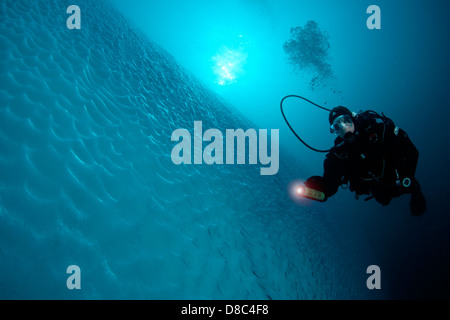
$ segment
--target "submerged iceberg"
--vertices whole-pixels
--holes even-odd
[[[178,128],[191,128],[194,121],[201,120],[206,128],[252,128],[252,124],[180,66],[170,55],[139,33],[118,13],[101,1],[78,0],[77,4],[82,10],[82,30],[69,30],[66,25],[68,1],[5,0],[0,7],[0,64],[0,298],[7,299],[302,299],[362,298],[366,290],[364,270],[360,277],[341,264],[347,261],[339,256],[340,247],[321,221],[323,207],[298,206],[288,198],[287,188],[292,179],[307,174],[285,154],[281,153],[279,173],[274,176],[260,176],[258,165],[174,165],[171,160],[171,133]],[[81,269],[81,290],[68,290],[66,268],[75,264]]]

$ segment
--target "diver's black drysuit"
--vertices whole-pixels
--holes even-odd
[[[412,215],[421,215],[425,210],[425,199],[420,190],[420,185],[414,177],[419,153],[405,131],[396,127],[392,120],[384,116],[371,111],[364,111],[353,117],[355,128],[355,133],[348,135],[344,139],[340,137],[336,138],[335,145],[327,155],[324,164],[324,177],[316,176],[311,177],[305,182],[305,186],[324,192],[326,199],[336,193],[339,186],[347,184],[350,190],[355,192],[357,198],[362,194],[370,195],[367,199],[374,198],[383,205],[388,205],[392,198],[405,193],[412,193],[411,204]]]

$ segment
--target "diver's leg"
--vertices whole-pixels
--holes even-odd
[[[426,210],[426,200],[421,190],[420,184],[419,183],[416,178],[414,178],[411,187],[411,197],[410,204],[411,214],[417,216],[419,216],[423,214]]]
[[[391,196],[388,192],[378,191],[379,192],[375,192],[373,195],[376,201],[382,205],[385,206],[389,205],[392,199],[392,194]]]

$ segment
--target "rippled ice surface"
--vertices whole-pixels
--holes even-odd
[[[320,222],[320,212],[294,205],[287,197],[286,188],[291,179],[301,174],[290,170],[288,157],[282,153],[280,171],[276,176],[259,176],[259,166],[209,166],[205,165],[177,166],[171,162],[171,133],[178,127],[192,130],[194,120],[203,120],[203,128],[251,128],[252,125],[200,84],[167,54],[137,32],[118,14],[99,1],[76,1],[82,9],[82,30],[68,30],[66,25],[68,1],[25,1],[7,0],[0,3],[0,294],[0,298],[167,299],[279,299],[361,297],[359,289],[352,284],[352,276],[339,265],[339,246],[327,236],[326,229]],[[71,291],[66,288],[66,268],[73,263],[81,268],[81,290]]]

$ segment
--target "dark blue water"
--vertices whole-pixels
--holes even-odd
[[[417,1],[391,4],[380,0],[383,15],[382,30],[368,30],[365,25],[367,4],[356,6],[353,2],[301,4],[296,2],[241,1],[213,4],[202,4],[104,1],[4,1],[0,2],[0,295],[4,299],[352,299],[439,298],[448,297],[450,255],[450,226],[447,179],[449,175],[448,129],[449,83],[447,2],[440,2],[422,9]],[[395,199],[389,207],[356,199],[345,189],[324,204],[292,201],[287,190],[292,181],[322,173],[323,154],[313,153],[295,140],[280,117],[279,102],[285,94],[301,94],[329,107],[342,103],[353,110],[368,108],[383,111],[408,132],[421,153],[417,175],[428,201],[428,213],[419,218],[409,215],[409,197]],[[171,133],[178,128],[192,130],[196,120],[202,121],[204,129],[280,129],[280,169],[275,176],[260,176],[260,165],[175,165],[171,159]],[[281,46],[289,37],[289,29],[313,19],[330,35],[330,65],[335,77],[312,89],[309,83],[315,72],[294,73]],[[287,107],[296,126],[310,142],[326,149],[331,142],[324,113],[292,100]],[[230,47],[234,60],[242,65],[222,84],[215,69]],[[81,30],[69,30],[66,25],[68,5],[77,4],[82,10]],[[366,268],[374,264],[381,267],[382,290],[368,290]],[[81,270],[81,290],[68,290],[66,268],[76,264]]]

